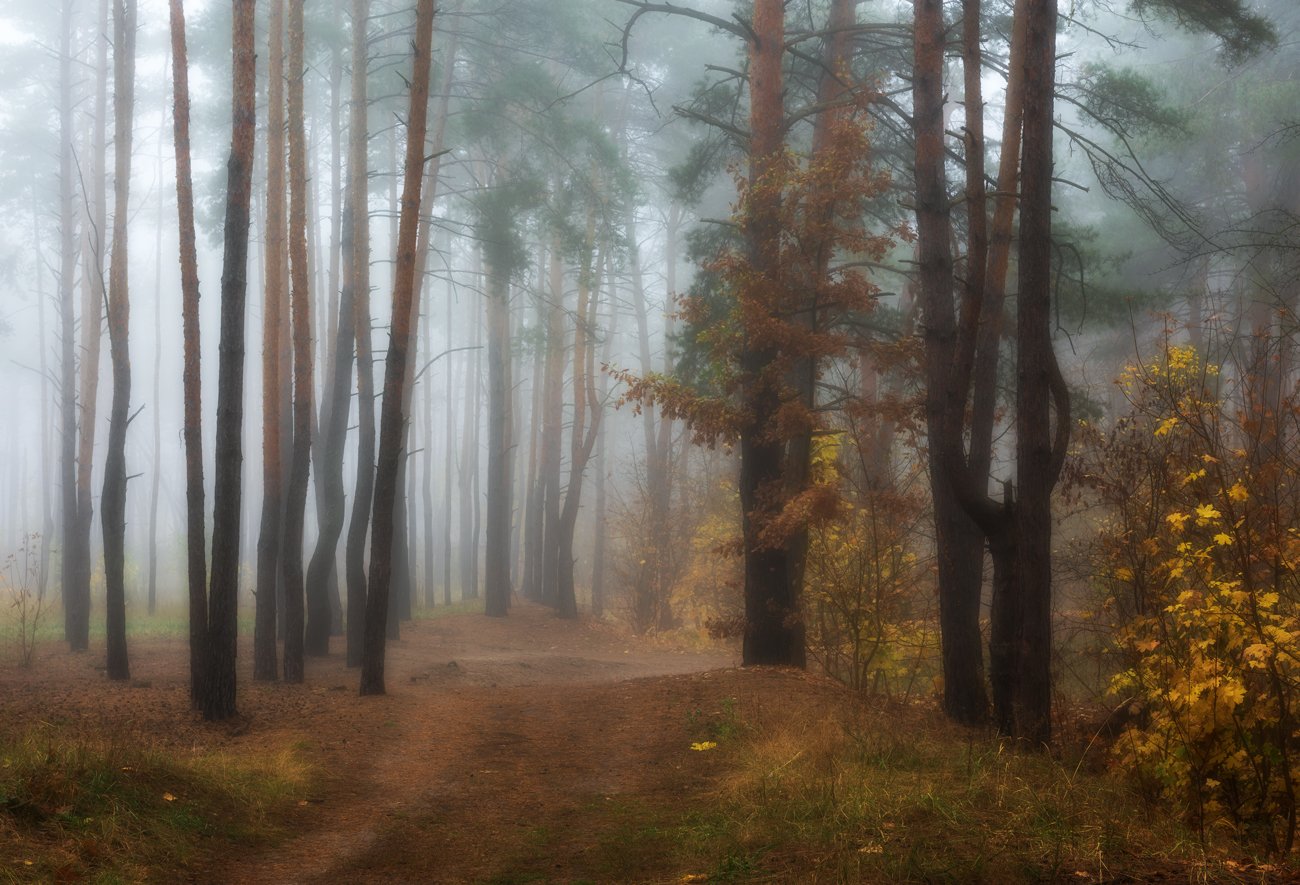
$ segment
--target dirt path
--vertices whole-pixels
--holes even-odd
[[[631,796],[637,801],[673,801],[686,790],[703,788],[711,771],[707,760],[688,752],[690,709],[680,709],[692,683],[709,684],[711,670],[733,664],[730,654],[645,649],[612,632],[556,620],[545,610],[517,607],[505,622],[466,616],[414,625],[389,659],[389,696],[355,701],[370,712],[369,722],[313,732],[337,775],[301,822],[304,833],[268,853],[213,872],[212,882],[485,882],[509,869],[533,869],[534,876],[567,878],[593,837],[589,819],[601,805]],[[546,850],[530,858],[542,840]]]
[[[51,648],[31,671],[0,670],[0,716],[9,723],[45,721],[89,736],[126,735],[177,748],[255,753],[292,749],[323,771],[319,789],[282,822],[291,835],[263,854],[213,859],[198,881],[244,883],[617,881],[636,869],[635,881],[679,881],[691,861],[659,838],[654,821],[670,827],[715,780],[715,754],[689,751],[706,719],[719,715],[721,701],[754,690],[767,676],[733,670],[734,654],[718,650],[690,652],[640,643],[604,625],[557,620],[547,609],[518,605],[505,620],[454,614],[403,626],[403,639],[389,646],[387,697],[358,698],[355,672],[345,668],[338,639],[333,657],[308,661],[306,685],[254,684],[247,677],[251,649],[241,648],[240,719],[214,727],[187,714],[186,650],[182,640],[139,640],[132,649],[132,683],[109,683],[102,677],[102,649],[76,656]]]

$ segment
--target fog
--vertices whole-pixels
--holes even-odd
[[[668,419],[644,390],[628,403],[628,381],[664,373],[700,390],[717,389],[721,372],[699,312],[680,313],[686,292],[706,301],[714,282],[691,288],[723,246],[744,176],[745,46],[725,25],[746,19],[745,4],[700,0],[694,12],[606,0],[498,3],[464,0],[439,4],[434,27],[429,153],[438,152],[428,223],[404,477],[411,577],[400,585],[419,608],[478,596],[487,562],[508,559],[512,592],[531,594],[531,544],[550,530],[530,523],[529,508],[560,507],[574,478],[573,457],[589,432],[572,554],[579,607],[647,630],[672,599],[681,604],[660,626],[731,616],[741,608],[735,569],[698,575],[711,550],[703,514],[721,513],[718,543],[737,531],[734,436],[721,427]],[[77,380],[77,423],[93,429],[90,470],[93,617],[104,614],[99,508],[112,382],[107,334],[101,335],[97,366],[88,366],[86,296],[97,273],[108,279],[112,219],[128,214],[131,394],[127,443],[126,593],[129,620],[143,615],[152,573],[159,607],[182,611],[186,603],[181,290],[167,11],[159,2],[139,3],[129,204],[114,206],[111,51],[101,60],[103,10],[88,0],[59,5],[14,0],[0,19],[0,202],[0,554],[32,544],[53,552],[40,577],[54,599],[60,585],[61,336],[75,335],[77,370],[97,377],[97,406]],[[1294,107],[1295,8],[1283,2],[1253,4],[1277,31],[1255,48],[1156,5],[1095,2],[1062,9],[1058,35],[1053,336],[1079,415],[1106,423],[1123,407],[1112,383],[1127,363],[1156,347],[1163,330],[1226,354],[1249,333],[1251,307],[1293,306]],[[924,334],[914,283],[909,2],[860,3],[847,77],[874,97],[865,102],[872,168],[890,179],[859,208],[864,229],[893,243],[861,265],[876,306],[842,351],[822,360],[818,407],[832,415],[866,386],[903,404],[921,385],[906,363],[884,356],[870,372],[858,360]],[[352,27],[346,4],[307,4],[304,83],[308,181],[306,229],[316,415],[329,386],[346,260],[343,255]],[[197,2],[186,8],[201,292],[204,475],[212,493],[225,174],[230,144],[230,16],[226,5]],[[375,0],[366,23],[370,309],[377,385],[382,386],[396,254],[413,9]],[[240,583],[243,607],[251,606],[263,495],[263,351],[289,352],[263,335],[267,263],[267,4],[258,5],[258,109],[246,318]],[[488,260],[494,237],[508,239],[510,515],[510,550],[485,547],[489,417]],[[815,50],[827,3],[787,3],[789,109],[816,105]],[[993,2],[986,11],[983,77],[990,176],[997,167],[1011,4]],[[965,108],[955,29],[945,75],[950,187],[957,200]],[[921,468],[923,435],[909,418],[878,454],[898,477]],[[60,230],[74,226],[76,330],[60,325]],[[999,409],[990,488],[1012,475],[1015,439],[1008,411]],[[350,520],[360,415],[354,372],[342,475]],[[634,599],[647,559],[671,558],[664,539],[680,554],[640,612]],[[72,140],[60,146],[60,40],[68,29]],[[678,536],[645,526],[657,482],[666,488]],[[786,134],[793,157],[807,155],[816,113],[793,117]],[[302,557],[314,551],[320,519],[315,451]],[[591,402],[575,396],[573,350],[578,336],[589,352]],[[73,156],[72,215],[60,214],[60,150]],[[106,154],[96,157],[96,113],[107,116]],[[546,446],[559,455],[558,475],[546,478]]]

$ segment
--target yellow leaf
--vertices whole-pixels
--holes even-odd
[[[1154,436],[1159,437],[1167,435],[1178,422],[1180,420],[1175,416],[1171,416],[1164,419],[1154,432]]]
[[[716,742],[712,741],[705,741],[701,742],[695,742],[691,744],[690,749],[694,751],[706,751],[714,749],[718,746]]]
[[[169,792],[164,792],[163,799],[168,802],[172,802],[176,800],[175,796]]]
[[[1225,533],[1219,532],[1214,537],[1215,543],[1221,546],[1232,546],[1233,540],[1231,536]]]
[[[1231,500],[1241,502],[1248,500],[1249,496],[1248,490],[1238,480],[1232,487],[1228,489],[1228,495]]]
[[[1196,511],[1198,519],[1198,524],[1203,524],[1207,521],[1216,518],[1221,517],[1222,514],[1211,504],[1201,504],[1196,507]]]

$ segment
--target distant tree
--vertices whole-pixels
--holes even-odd
[[[113,237],[108,299],[108,325],[112,366],[113,388],[101,505],[104,543],[107,635],[107,672],[110,679],[130,679],[125,620],[125,545],[127,474],[125,450],[127,428],[130,420],[131,370],[129,351],[128,229],[134,96],[136,19],[136,0],[114,0],[113,13],[114,37],[114,153],[115,157]]]
[[[379,454],[376,471],[369,590],[366,611],[363,661],[360,691],[362,695],[383,694],[389,582],[391,577],[394,512],[399,459],[405,456],[402,450],[406,420],[403,410],[411,315],[419,306],[413,303],[421,187],[423,182],[434,10],[434,0],[417,0],[409,113],[407,120],[405,162],[389,347],[386,360]]]
[[[244,324],[251,188],[256,114],[256,78],[254,32],[256,0],[233,0],[232,41],[232,140],[228,167],[219,354],[212,571],[209,604],[209,659],[204,674],[203,709],[206,720],[221,720],[235,715],[238,581],[242,467]]]
[[[72,650],[85,649],[89,631],[83,627],[83,603],[88,607],[88,595],[83,601],[80,575],[88,566],[77,540],[78,532],[77,459],[77,403],[75,293],[77,218],[75,199],[77,191],[74,178],[74,123],[75,97],[72,67],[72,36],[75,14],[75,0],[63,0],[61,13],[59,55],[59,220],[60,250],[58,283],[60,316],[60,428],[61,590],[65,616],[64,635]]]

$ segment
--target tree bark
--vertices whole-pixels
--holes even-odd
[[[208,627],[209,660],[204,674],[203,709],[206,720],[223,720],[235,714],[238,577],[241,509],[244,333],[248,239],[256,109],[256,77],[254,40],[255,0],[233,0],[232,41],[233,62],[232,107],[232,141],[227,173],[216,435],[214,517]]]
[[[762,529],[779,510],[785,478],[785,450],[774,431],[781,407],[775,347],[770,334],[748,322],[739,362],[742,375],[742,396],[745,418],[739,433],[740,463],[739,489],[742,511],[745,615],[746,621],[742,658],[744,665],[805,665],[804,632],[797,598],[789,581],[789,560],[785,546],[762,540]],[[780,271],[781,197],[778,180],[784,151],[783,59],[784,49],[784,4],[779,0],[754,0],[750,50],[750,128],[749,177],[744,224],[750,264],[756,279],[738,295],[746,302],[741,310],[773,322],[773,292]]]
[[[952,364],[958,350],[953,283],[952,233],[944,163],[943,56],[946,37],[941,0],[918,0],[915,7],[915,66],[913,80],[916,139],[916,190],[918,285],[925,318],[927,430],[930,442],[929,460],[938,556],[941,643],[944,681],[944,708],[950,717],[965,723],[980,722],[987,714],[979,621],[983,535],[963,508],[955,489],[958,458],[964,412],[964,391],[958,391]]]
[[[1027,24],[1019,280],[1016,419],[1017,480],[1020,492],[1015,512],[1018,545],[1015,559],[1023,618],[1018,639],[1019,681],[1015,704],[1016,736],[1042,747],[1051,741],[1051,637],[1051,549],[1052,527],[1051,494],[1059,472],[1058,451],[1063,454],[1065,440],[1058,434],[1063,428],[1068,439],[1069,411],[1058,402],[1056,447],[1053,440],[1051,411],[1055,362],[1050,332],[1052,271],[1051,214],[1053,112],[1057,0],[1029,0]]]
[[[283,469],[285,442],[282,436],[282,419],[287,405],[282,398],[285,363],[290,357],[280,347],[286,308],[285,280],[283,275],[286,225],[285,197],[284,0],[270,0],[268,49],[267,158],[262,361],[263,450],[262,467],[263,495],[257,547],[253,678],[262,681],[275,681],[279,675],[276,644],[277,628],[277,590],[281,577],[281,560],[284,547],[284,480]]]
[[[133,126],[136,23],[136,0],[113,0],[114,45],[114,152],[115,156],[113,237],[108,298],[108,324],[113,385],[103,485],[101,498],[106,600],[107,674],[113,681],[130,679],[126,631],[125,592],[125,543],[127,475],[125,445],[129,421],[132,377],[129,350],[128,210]]]
[[[301,682],[303,678],[304,629],[303,618],[304,592],[303,545],[306,499],[309,481],[314,394],[310,275],[307,235],[307,166],[303,98],[303,79],[305,74],[303,0],[289,0],[288,128],[290,193],[289,241],[293,354],[293,437],[291,467],[287,487],[281,564],[285,589],[286,633],[284,652],[284,681]],[[330,616],[328,596],[322,587],[311,597],[315,644],[312,654],[328,654]]]
[[[345,550],[347,663],[349,667],[361,666],[367,590],[366,583],[365,553],[374,480],[374,390],[369,287],[370,238],[369,233],[367,152],[367,53],[366,30],[369,0],[352,0],[352,61],[349,151],[349,177],[352,212],[352,287],[356,349],[359,432],[353,506]]]
[[[183,383],[183,430],[186,466],[187,579],[189,606],[191,701],[198,706],[207,651],[207,579],[202,436],[201,348],[199,310],[200,294],[197,261],[189,124],[188,58],[182,0],[169,0],[173,71],[173,131],[175,148],[184,352]]]
[[[414,302],[416,250],[424,159],[434,6],[433,0],[417,0],[413,72],[411,83],[404,176],[389,347],[386,362],[379,456],[376,471],[369,595],[367,602],[360,692],[364,695],[383,694],[387,613],[392,548],[393,514],[398,470],[406,419],[403,411],[407,353],[412,313],[419,308]]]

